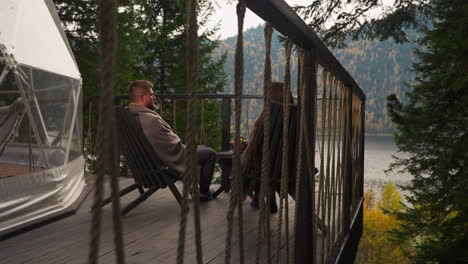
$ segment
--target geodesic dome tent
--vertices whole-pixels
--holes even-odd
[[[84,188],[84,158],[82,152],[82,136],[81,77],[53,3],[48,0],[2,0],[0,4],[0,234],[57,213],[64,210],[76,201]]]

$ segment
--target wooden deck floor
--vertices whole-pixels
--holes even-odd
[[[6,178],[29,173],[29,166],[21,165],[12,163],[8,163],[0,162],[0,179],[2,178]],[[34,171],[40,171],[44,169],[40,168],[36,168],[38,167],[34,168]]]
[[[92,200],[91,194],[75,215],[0,242],[0,264],[29,263],[33,264],[48,263],[87,263],[90,224],[91,218],[90,207]],[[157,192],[123,218],[125,252],[126,256],[126,263],[176,263],[178,239],[180,207],[167,188]],[[226,232],[226,215],[229,203],[229,194],[223,192],[217,199],[201,204],[203,256],[204,263],[224,263]],[[244,214],[245,248],[246,263],[254,263],[256,254],[257,216],[257,211],[251,208],[246,200],[244,204]],[[111,212],[111,208],[108,204],[103,210],[102,232],[99,255],[99,263],[115,263],[115,254],[113,242]],[[196,263],[193,218],[189,218],[185,256],[185,263]],[[232,256],[232,263],[238,263],[238,238],[236,229],[234,233]],[[122,204],[126,204],[137,195],[137,191],[122,198]],[[131,184],[133,180],[122,178],[120,186],[126,186]],[[292,230],[292,222],[294,202],[290,202],[290,226]],[[276,229],[278,214],[272,216],[272,228]],[[274,253],[276,245],[276,235],[274,232],[272,249]],[[264,242],[261,259],[265,260],[266,247]],[[280,256],[284,263],[285,254],[283,249]],[[191,217],[194,210],[190,210]],[[180,182],[177,187],[181,189]]]

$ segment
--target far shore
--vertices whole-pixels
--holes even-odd
[[[365,136],[384,136],[389,137],[387,136],[392,136],[395,134],[393,133],[365,133]]]

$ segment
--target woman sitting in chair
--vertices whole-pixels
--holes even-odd
[[[244,178],[244,190],[252,199],[251,206],[255,208],[259,208],[259,199],[258,199],[260,187],[260,181],[262,162],[262,156],[264,132],[264,121],[266,113],[264,109],[254,123],[252,131],[250,135],[248,146],[242,154],[241,159],[241,174]],[[282,82],[272,82],[272,94],[271,98],[272,102],[281,103],[283,102],[283,92],[284,86]],[[275,214],[278,210],[275,197],[276,184],[271,180],[270,205],[270,211]],[[292,97],[290,94],[290,103],[292,103]]]

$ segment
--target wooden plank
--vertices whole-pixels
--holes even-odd
[[[153,197],[140,205],[137,209],[129,213],[127,217],[122,217],[124,228],[124,242],[126,246],[137,241],[146,239],[150,236],[167,228],[174,224],[173,218],[177,219],[179,212],[179,207],[176,201],[172,196],[170,192],[166,189],[161,192],[157,192]],[[36,263],[49,263],[59,258],[66,256],[67,263],[82,263],[81,260],[86,260],[88,252],[88,230],[86,230],[86,236],[80,238],[78,243],[64,247],[40,259],[35,259]],[[104,211],[102,237],[100,245],[100,256],[104,256],[112,253],[114,249],[111,213],[111,207],[104,207]],[[137,196],[138,192],[134,192],[134,197],[128,197],[129,199],[124,199],[123,204]],[[160,214],[164,210],[164,215]]]
[[[244,220],[244,245],[245,263],[255,263],[256,253],[257,220],[259,210],[254,210],[248,206],[244,212],[245,219]],[[239,241],[237,225],[235,225],[233,242],[232,247],[231,263],[240,263],[239,250]],[[271,221],[272,239],[272,254],[274,257],[277,241],[277,231],[278,213],[270,216]],[[294,207],[295,203],[293,199],[289,198],[289,228],[290,252],[292,252],[292,247],[293,243],[292,238],[294,211]],[[225,254],[224,249],[207,263],[211,264],[224,263]],[[280,263],[285,263],[285,235],[283,231],[281,238],[282,241],[280,255]],[[266,251],[267,249],[265,240],[260,251],[261,263],[266,263]],[[283,222],[283,230],[284,228],[284,220]],[[277,200],[279,199],[277,195]],[[222,244],[224,245],[224,240]]]
[[[0,162],[0,179],[5,178],[11,177],[19,175],[28,174],[29,172],[29,166],[12,163],[10,163]],[[36,168],[38,167],[34,168],[34,171],[41,171],[45,169],[43,168]]]
[[[81,264],[87,263],[90,224],[91,218],[90,208],[93,196],[89,196],[76,215],[0,242],[0,264],[28,263],[41,264],[60,263]],[[175,263],[177,252],[180,208],[168,189],[164,189],[157,192],[122,219],[124,236],[124,241],[127,263]],[[222,263],[224,259],[226,232],[226,215],[229,203],[229,194],[222,193],[217,199],[201,204],[202,229],[204,262],[209,263]],[[114,263],[115,259],[111,213],[111,207],[106,205],[103,209],[102,228],[99,258],[99,263]],[[258,211],[248,205],[249,201],[245,201],[244,206],[244,218],[246,245],[246,263],[253,263],[255,256],[255,246],[257,215]],[[192,263],[195,259],[195,250],[193,221],[189,221],[187,228],[186,263]],[[232,258],[234,262],[238,259],[238,248],[237,224],[234,229]],[[139,194],[135,191],[122,199],[122,204],[126,204]],[[133,180],[126,178],[121,178],[120,185],[125,186],[131,184]],[[293,218],[294,201],[290,200],[290,217]],[[272,216],[272,227],[276,228],[277,215]],[[176,187],[181,188],[179,182]],[[188,214],[192,217],[193,211]],[[292,219],[289,226],[292,228]]]

